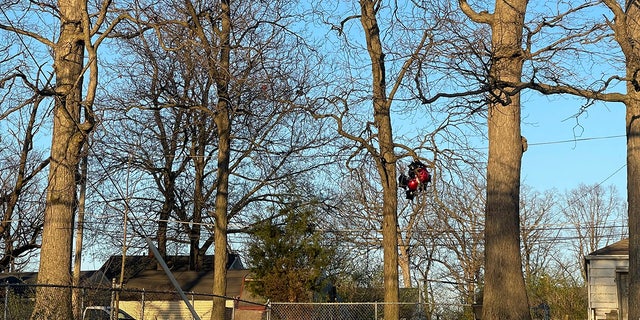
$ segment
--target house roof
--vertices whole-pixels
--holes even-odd
[[[202,294],[202,297],[194,297],[197,299],[211,299],[214,279],[215,277],[213,271],[178,271],[172,273],[177,282],[185,293]],[[145,270],[128,280],[125,284],[125,289],[135,289],[149,291],[175,291],[174,287],[169,278],[162,270]],[[249,274],[249,270],[227,270],[227,280],[225,296],[232,297],[240,297],[242,286],[244,278]]]
[[[6,273],[0,273],[0,283],[8,284],[10,285],[28,283],[35,283],[37,276],[37,272],[8,272]]]
[[[158,261],[152,256],[142,255],[144,256],[125,256],[123,288],[135,291],[155,292],[157,300],[162,296],[170,297],[175,290],[174,285],[163,269],[158,267]],[[213,265],[213,255],[204,256],[203,270],[189,270],[189,256],[167,256],[165,261],[176,281],[183,291],[202,295],[194,295],[196,300],[211,299],[214,278]],[[230,254],[227,260],[227,284],[225,296],[235,297],[240,296],[244,277],[250,272],[243,267],[238,255]],[[122,268],[122,256],[111,256],[103,265],[93,279],[95,283],[110,286],[112,279],[119,279]],[[138,295],[132,293],[132,297]]]
[[[125,256],[125,261],[124,268],[122,268],[122,255],[113,255],[99,269],[102,280],[109,284],[111,283],[111,279],[119,279],[121,270],[124,269],[124,281],[126,282],[130,279],[135,277],[142,272],[148,270],[158,270],[163,273],[162,269],[158,267],[158,262],[153,256],[147,255],[137,255]],[[167,256],[164,260],[172,272],[189,271],[189,256],[179,255],[174,256]],[[226,270],[240,270],[244,269],[242,264],[238,255],[234,254],[228,254]],[[203,267],[201,271],[211,271],[213,268],[213,255],[205,255],[203,261]]]
[[[35,284],[37,281],[38,272],[4,272],[0,274],[0,283],[5,284],[13,285],[28,284]],[[80,281],[81,285],[85,283],[99,271],[92,270],[90,271],[82,271],[80,275]]]
[[[140,300],[140,290],[150,293],[149,299],[166,300],[173,300],[177,299],[176,291],[171,281],[163,269],[157,267],[157,261],[151,256],[127,256],[125,260],[123,292],[121,296],[123,300]],[[203,270],[189,270],[189,256],[170,256],[165,260],[178,284],[185,293],[193,294],[193,300],[207,300],[211,299],[214,278],[213,265],[213,256],[205,256]],[[111,256],[98,271],[83,271],[82,276],[84,283],[90,282],[94,286],[96,285],[109,288],[112,286],[112,279],[118,279],[120,275],[122,256]],[[250,271],[243,267],[238,255],[230,254],[227,264],[227,280],[225,296],[230,297],[240,297],[244,280]],[[11,284],[36,283],[37,272],[21,272],[19,273],[0,273],[0,283]]]
[[[612,244],[592,252],[587,256],[629,256],[629,239],[627,238],[622,240],[621,240]]]

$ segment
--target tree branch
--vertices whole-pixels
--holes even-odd
[[[483,23],[491,25],[493,21],[493,15],[485,11],[477,12],[473,10],[466,0],[458,0],[459,5],[464,14],[468,16],[471,20],[477,23]]]
[[[517,84],[504,84],[515,89],[508,94],[514,94],[524,89],[531,89],[544,94],[569,94],[585,98],[590,99],[608,102],[620,102],[625,103],[627,99],[626,94],[618,93],[607,93],[597,90],[583,89],[565,85],[554,85],[539,83],[532,81],[528,82],[524,82]]]
[[[10,25],[0,24],[0,29],[1,29],[13,32],[17,34],[27,36],[36,40],[52,48],[55,46],[55,43],[36,33],[27,31]]]

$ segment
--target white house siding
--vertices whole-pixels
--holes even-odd
[[[144,316],[142,313],[142,303],[139,301],[122,301],[118,304],[120,308],[138,320],[184,320],[193,319],[192,315],[188,308],[183,301],[157,301],[144,301]],[[212,307],[212,300],[196,300],[191,302],[200,319],[210,319]]]
[[[628,269],[628,256],[621,256],[612,255],[608,256],[586,256],[586,270],[588,278],[589,316],[589,320],[612,319],[617,319],[626,320],[626,313],[619,308],[618,284],[616,280],[619,273],[626,273]]]

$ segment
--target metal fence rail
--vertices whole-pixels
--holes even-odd
[[[106,306],[115,307],[116,303],[114,299],[118,294],[117,304],[119,309],[128,313],[138,320],[188,320],[194,318],[177,293],[171,290],[162,291],[158,290],[144,290],[107,287],[88,287],[53,285],[20,284],[0,283],[0,320],[18,320],[29,319],[34,305],[35,291],[37,287],[54,287],[80,291],[76,303],[82,311],[89,306]],[[211,316],[213,294],[186,292],[186,296],[189,298],[200,318]],[[265,305],[230,297],[223,297],[236,304],[242,302],[245,308],[249,307],[266,309]],[[243,318],[234,316],[234,308],[227,307],[225,320],[239,320]],[[264,312],[253,312],[259,316]]]
[[[225,320],[384,320],[384,308],[392,304],[381,302],[300,303],[270,302],[265,305],[242,300],[232,297],[224,297],[232,304],[227,304],[227,314]],[[79,290],[79,301],[76,302],[82,311],[86,306],[115,306],[114,299],[117,293],[118,308],[125,311],[138,320],[187,320],[192,319],[187,309],[174,291],[157,291],[107,287],[77,287],[48,285],[55,287],[62,287],[72,290]],[[0,283],[0,320],[12,320],[29,319],[33,306],[33,299],[37,285]],[[471,306],[459,304],[433,304],[417,302],[410,303],[396,303],[400,310],[400,320],[449,320],[472,319],[474,317],[462,316],[465,311],[471,311]],[[213,295],[188,292],[188,296],[201,319],[209,319],[211,312]]]
[[[380,302],[370,302],[348,303],[344,302],[336,303],[279,303],[273,302],[268,304],[267,313],[265,318],[268,320],[379,320],[383,319],[384,309],[388,304]],[[428,318],[425,312],[425,305],[420,303],[399,303],[400,307],[400,318],[408,320],[423,320]]]

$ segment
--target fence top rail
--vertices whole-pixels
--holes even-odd
[[[418,302],[268,302],[269,305],[415,305],[417,304],[426,305],[430,303]]]
[[[151,290],[134,288],[118,287],[117,288],[102,286],[82,286],[68,285],[46,284],[14,283],[16,284],[6,283],[0,283],[0,288],[5,288],[9,289],[13,287],[29,287],[33,288],[42,287],[56,288],[77,289],[99,291],[122,292],[148,294],[177,294],[177,291],[165,290]],[[233,297],[217,295],[209,293],[201,293],[190,291],[185,291],[185,294],[193,296],[201,296],[213,298],[213,297],[222,298],[251,305],[266,307],[268,304],[241,299],[238,297]]]
[[[447,303],[418,302],[394,302],[372,301],[370,302],[268,302],[267,305],[331,305],[407,305],[444,306],[469,307],[473,304]]]

